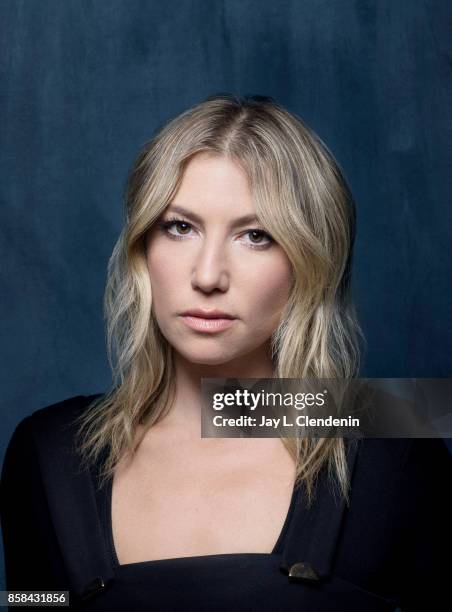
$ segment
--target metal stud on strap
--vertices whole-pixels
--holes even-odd
[[[102,577],[97,577],[87,585],[82,594],[81,597],[84,600],[92,596],[101,591],[105,588],[105,583]]]
[[[289,572],[289,581],[297,581],[301,580],[312,581],[319,581],[320,578],[316,570],[312,567],[310,563],[306,562],[297,562],[290,567]]]

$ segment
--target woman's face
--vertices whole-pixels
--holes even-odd
[[[190,362],[208,365],[220,365],[246,356],[250,358],[268,357],[269,338],[279,324],[281,313],[288,300],[291,284],[291,265],[283,249],[264,232],[256,221],[238,219],[256,214],[247,177],[239,165],[227,158],[203,153],[194,156],[187,166],[177,193],[147,237],[147,261],[153,296],[153,308],[160,330],[173,348]],[[234,318],[228,321],[207,321],[201,317],[184,316],[185,312],[194,309],[210,312],[216,309]]]

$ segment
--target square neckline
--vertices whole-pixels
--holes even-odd
[[[282,528],[274,546],[270,553],[256,553],[252,552],[232,553],[217,553],[205,555],[198,555],[145,560],[122,564],[119,561],[114,543],[112,523],[112,493],[113,477],[110,476],[101,490],[101,521],[106,540],[109,555],[116,569],[123,568],[144,567],[156,564],[162,564],[170,562],[177,562],[226,558],[249,557],[269,558],[281,555],[285,538],[293,515],[296,500],[298,496],[299,487],[294,484],[292,491],[291,497]]]

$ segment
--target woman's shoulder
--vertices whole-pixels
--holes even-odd
[[[73,396],[37,409],[19,422],[18,427],[25,421],[28,427],[35,428],[47,428],[64,426],[73,424],[75,420],[92,407],[103,394],[95,394],[91,395],[81,395]]]
[[[415,463],[426,469],[439,462],[450,468],[452,456],[444,438],[438,437],[436,438],[364,438],[357,441],[359,451],[357,456],[363,467],[372,468],[375,472],[388,470],[392,471],[397,467],[402,470]]]
[[[444,439],[439,437],[437,438],[367,438],[357,441],[358,449],[355,471],[358,478],[366,479],[371,478],[375,487],[379,482],[385,487],[391,480],[396,485],[402,479],[423,478],[427,480],[438,480],[438,478],[432,478],[433,473],[439,475],[439,479],[449,476],[449,486],[452,478],[452,455]]]
[[[87,409],[97,399],[102,396],[102,393],[96,393],[92,395],[75,395],[46,406],[37,409],[29,415],[33,421],[42,420],[53,420],[58,414],[63,418],[65,417],[69,419],[73,416],[77,416],[81,412]]]
[[[64,437],[68,439],[73,435],[78,418],[87,411],[102,394],[80,395],[71,397],[37,409],[33,412],[19,420],[8,442],[4,458],[2,471],[3,475],[13,467],[18,468],[20,464],[28,465],[35,459],[35,451],[39,438],[42,444],[51,444]]]
[[[91,407],[103,394],[95,394],[91,395],[81,395],[73,396],[55,403],[37,409],[23,420],[29,419],[31,423],[35,424],[50,425],[57,423],[61,424],[66,423],[70,423]]]
[[[370,514],[376,503],[382,508],[393,508],[395,513],[401,517],[421,511],[433,513],[438,512],[438,506],[452,512],[452,497],[451,493],[452,477],[452,456],[444,439],[440,438],[380,438],[369,438],[360,440],[352,479],[351,496],[354,507],[359,508],[361,516]]]

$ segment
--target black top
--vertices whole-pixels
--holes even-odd
[[[451,598],[449,591],[452,543],[450,520],[452,513],[451,476],[451,457],[443,441],[438,439],[369,439],[347,444],[347,460],[353,475],[349,508],[330,488],[325,471],[320,477],[314,507],[307,509],[300,489],[294,490],[283,529],[271,554],[240,553],[158,560],[119,565],[115,554],[111,530],[111,479],[101,491],[96,487],[96,471],[82,472],[72,446],[74,430],[71,423],[97,396],[77,396],[37,411],[19,423],[9,443],[2,471],[2,495],[1,516],[4,542],[7,590],[70,590],[71,607],[88,610],[124,610],[295,611],[329,611],[366,612],[401,609],[405,612],[450,610]]]

